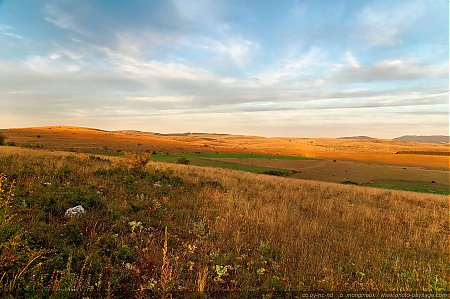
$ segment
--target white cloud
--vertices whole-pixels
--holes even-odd
[[[121,52],[126,53],[133,56],[137,56],[141,55],[142,48],[143,42],[143,36],[139,34],[135,36],[131,34],[119,33],[117,34],[116,35],[118,44],[118,48]]]
[[[135,80],[143,80],[149,83],[156,83],[162,81],[173,80],[174,86],[181,81],[189,81],[193,83],[207,82],[213,80],[216,76],[211,72],[198,68],[194,68],[178,62],[163,62],[155,60],[145,60],[121,53],[105,47],[102,47],[97,49],[109,57],[110,61],[117,69],[119,71],[123,72]]]
[[[179,39],[179,35],[176,31],[156,30],[152,28],[145,28],[145,30],[138,30],[136,29],[132,31],[128,30],[115,33],[114,48],[119,52],[123,54],[135,57],[144,56],[150,56],[167,49],[176,46]]]
[[[208,0],[194,0],[190,1],[180,0],[172,0],[171,2],[175,8],[178,15],[181,19],[188,22],[201,23],[208,23],[215,22],[221,15],[224,9],[222,1]]]
[[[237,64],[242,65],[245,63],[247,58],[248,58],[250,49],[251,49],[254,44],[248,40],[231,40],[228,44],[227,46],[219,50],[229,55]]]
[[[270,70],[253,75],[253,79],[258,83],[265,85],[272,85],[295,79],[308,72],[310,67],[320,64],[325,55],[324,51],[319,48],[311,48],[308,52],[301,57],[296,59],[291,59],[291,60],[281,64],[281,65]]]
[[[357,65],[360,67],[356,68],[353,65],[349,66],[338,66],[331,75],[329,79],[335,82],[361,82],[384,81],[409,81],[430,78],[448,78],[448,61],[437,64],[426,64],[399,59],[391,59],[376,62],[370,65]]]
[[[219,59],[226,61],[231,61],[239,66],[243,66],[248,63],[251,58],[253,53],[258,49],[259,45],[251,40],[240,37],[228,37],[221,40],[203,37],[194,38],[189,39],[189,38],[184,41],[184,45],[189,45],[203,49],[212,52],[219,57]]]
[[[33,55],[26,58],[23,62],[28,68],[35,72],[43,74],[68,73],[78,72],[81,68],[77,62],[72,60],[68,57],[60,53],[56,52],[50,54],[46,56]]]
[[[8,37],[10,38],[17,39],[21,40],[24,37],[14,32],[14,28],[10,27],[12,26],[4,25],[0,25],[0,36]]]
[[[172,0],[171,2],[175,8],[175,12],[179,19],[178,22],[180,26],[179,30],[182,36],[180,42],[182,46],[192,50],[199,49],[214,53],[216,61],[227,63],[232,63],[240,67],[244,66],[251,60],[252,56],[259,48],[259,44],[255,41],[241,35],[239,31],[237,33],[233,25],[223,21],[222,18],[227,8],[226,2],[222,1],[208,0],[195,0],[191,1],[177,0]],[[186,28],[200,28],[201,34],[195,34],[185,33]]]
[[[358,36],[372,46],[393,46],[403,42],[402,37],[404,32],[412,28],[416,21],[420,18],[424,11],[424,1],[400,1],[400,5],[394,5],[390,4],[387,6],[380,4],[369,5],[362,10],[358,18]]]
[[[226,64],[232,64],[241,67],[246,66],[252,59],[254,53],[258,50],[259,46],[257,42],[250,40],[232,32],[230,27],[223,24],[219,30],[219,34],[211,34],[197,35],[183,34],[176,30],[168,30],[148,28],[144,30],[122,31],[115,34],[115,40],[110,48],[115,52],[123,55],[141,59],[152,57],[164,51],[175,51],[182,49],[195,55],[199,55],[215,62]],[[171,60],[177,60],[179,57],[174,56]],[[226,29],[221,28],[226,26]]]
[[[191,96],[178,95],[175,95],[171,96],[128,96],[124,98],[127,101],[145,102],[154,103],[179,103],[189,101],[193,101],[191,100],[195,97]]]
[[[358,69],[360,68],[360,65],[358,61],[354,55],[350,52],[346,52],[346,58],[348,62],[353,68]]]

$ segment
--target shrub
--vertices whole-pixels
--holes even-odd
[[[261,172],[264,174],[276,176],[286,176],[292,173],[290,171],[280,170],[269,170],[267,171]]]
[[[23,143],[21,146],[24,148],[29,148],[33,149],[40,148],[40,145],[39,145],[32,143]]]
[[[4,145],[5,143],[6,137],[2,134],[0,134],[0,145]]]
[[[176,163],[178,164],[182,164],[186,165],[190,164],[190,160],[188,160],[188,159],[184,157],[179,157],[181,158],[178,158]]]
[[[349,180],[346,180],[342,182],[342,184],[353,185],[359,185],[359,183]]]
[[[125,156],[126,160],[128,164],[131,169],[139,170],[143,170],[147,164],[150,160],[150,155],[146,154],[136,154],[126,153]]]
[[[17,146],[16,142],[12,141],[9,141],[5,143],[5,145],[10,146]],[[0,144],[1,146],[1,142],[0,140]]]

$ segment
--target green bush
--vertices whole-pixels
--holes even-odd
[[[6,137],[4,135],[0,134],[0,146],[2,145],[6,145],[5,144]]]

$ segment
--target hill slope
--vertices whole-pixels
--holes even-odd
[[[37,292],[63,293],[66,289],[76,289],[84,296],[105,297],[109,294],[115,297],[161,296],[170,291],[189,291],[201,289],[208,291],[231,290],[242,291],[305,290],[429,290],[448,289],[448,215],[447,196],[429,195],[305,181],[223,170],[152,162],[145,166],[146,158],[142,156],[101,158],[82,154],[52,152],[8,147],[0,151],[0,169],[9,180],[2,179],[0,217],[15,220],[5,222],[0,226],[1,256],[9,258],[1,260],[0,267],[5,273],[0,288],[16,295]],[[79,217],[69,218],[64,216],[65,209],[81,204],[87,211]],[[15,180],[15,192],[8,193],[13,180]],[[19,280],[13,277],[23,269]]]

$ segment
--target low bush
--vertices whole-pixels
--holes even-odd
[[[150,155],[148,154],[140,154],[126,153],[125,156],[126,159],[132,169],[139,170],[143,169],[147,164],[150,160]]]
[[[176,163],[178,164],[182,164],[186,165],[190,164],[190,160],[185,157],[181,157],[179,158],[178,158]]]

